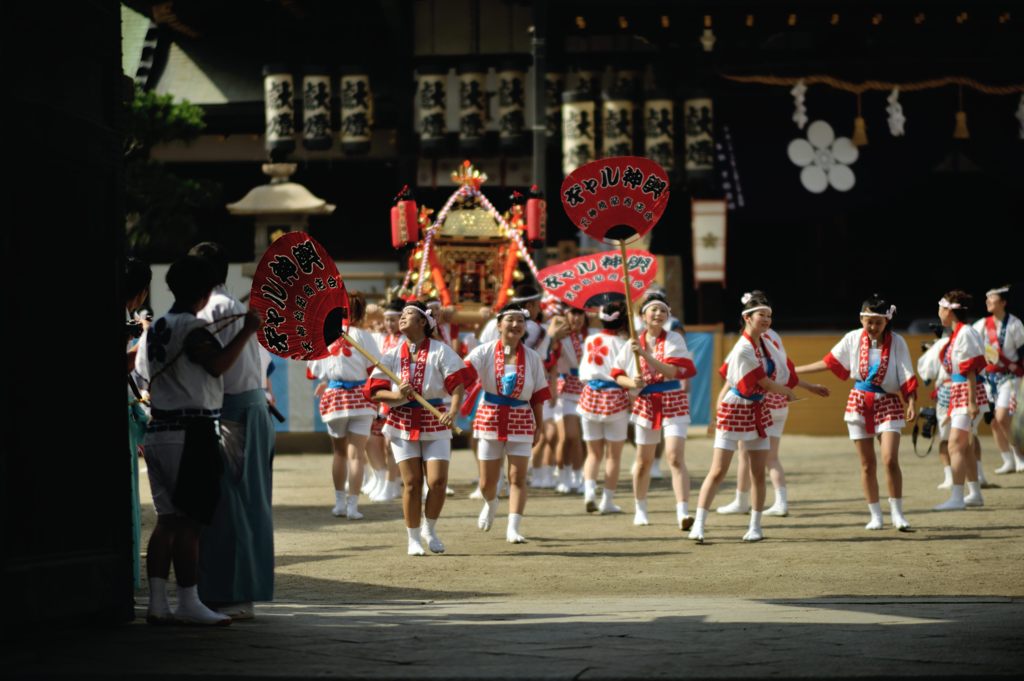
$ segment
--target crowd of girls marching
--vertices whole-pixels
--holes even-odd
[[[476,527],[487,532],[498,522],[500,496],[509,496],[503,525],[508,543],[527,542],[524,520],[529,489],[552,489],[563,495],[584,495],[580,513],[622,514],[622,453],[631,431],[636,454],[631,473],[633,525],[649,525],[648,490],[661,456],[671,480],[678,528],[700,544],[713,525],[708,513],[736,453],[738,457],[736,497],[716,512],[750,514],[744,542],[764,539],[763,516],[787,517],[790,502],[779,448],[791,403],[806,394],[826,398],[830,390],[804,378],[824,370],[852,383],[843,416],[859,462],[861,485],[868,508],[867,530],[885,529],[877,472],[879,457],[884,468],[891,528],[912,531],[903,503],[903,477],[899,457],[902,435],[919,416],[919,383],[934,385],[946,488],[951,496],[933,510],[944,511],[983,505],[984,476],[976,427],[992,404],[992,432],[1003,461],[996,474],[1024,472],[1024,460],[1012,442],[1010,422],[1020,385],[1024,325],[1006,310],[1008,286],[986,293],[986,315],[970,326],[972,298],[962,291],[950,291],[938,303],[938,314],[947,335],[932,345],[914,367],[907,341],[892,329],[897,307],[874,294],[850,314],[859,322],[822,359],[796,367],[773,325],[773,305],[762,291],[744,294],[740,306],[740,335],[718,371],[724,383],[712,406],[712,457],[694,506],[685,454],[690,421],[689,382],[699,370],[664,294],[652,290],[638,302],[633,341],[625,303],[611,302],[589,312],[542,302],[539,290],[524,286],[476,335],[458,331],[438,302],[393,301],[377,309],[374,332],[365,328],[363,299],[353,296],[351,337],[370,351],[372,359],[351,351],[343,339],[333,344],[329,358],[309,363],[308,376],[319,379],[320,412],[333,442],[334,515],[358,520],[360,492],[374,502],[402,498],[410,556],[444,552],[437,525],[447,497],[452,428],[461,425],[477,459],[479,486],[471,497],[482,502]],[[773,504],[766,506],[767,481],[774,489]],[[388,369],[401,380],[394,382],[375,363]]]

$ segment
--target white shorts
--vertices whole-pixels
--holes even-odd
[[[479,460],[483,461],[500,460],[503,455],[509,456],[530,457],[532,449],[532,443],[530,442],[478,439],[477,456]]]
[[[345,437],[349,434],[368,436],[371,428],[374,417],[373,415],[358,415],[354,416],[335,418],[325,422],[329,436],[335,439],[340,439]]]
[[[648,429],[638,424],[634,424],[635,430],[635,445],[652,445],[660,443],[662,439],[662,433],[664,432],[665,437],[677,437],[686,439],[688,424],[677,423],[677,424],[666,423],[659,429]]]
[[[727,431],[716,430],[716,433],[713,447],[716,449],[721,449],[732,452],[736,451],[740,442],[743,442],[744,446],[747,451],[760,451],[770,449],[771,444],[768,437],[763,438],[745,439],[742,440],[728,437],[731,433]]]
[[[581,416],[582,433],[584,442],[604,440],[615,442],[624,442],[627,438],[629,418],[625,411],[620,418],[603,421],[595,421]]]
[[[146,434],[143,447],[151,493],[155,510],[158,515],[175,515],[181,513],[172,500],[176,490],[176,484],[185,442],[185,430],[174,430],[150,433]]]
[[[765,430],[768,437],[782,438],[785,424],[788,417],[788,409],[771,412],[773,424]]]
[[[1019,379],[1013,379],[1011,380],[1005,380],[998,386],[998,390],[995,396],[992,395],[987,383],[986,384],[986,389],[988,393],[990,403],[994,403],[996,409],[1003,409],[1010,410],[1014,400],[1014,396],[1017,390]]]
[[[977,436],[979,423],[984,418],[983,414],[979,413],[972,423],[969,414],[959,414],[955,415],[947,422],[945,436],[944,434],[943,441],[949,440],[949,431],[954,428],[959,430],[968,431]]]
[[[560,420],[565,416],[572,416],[579,417],[578,408],[578,399],[567,399],[560,396],[557,400],[557,404],[554,417],[556,420]]]
[[[544,421],[553,420],[557,418],[557,402],[555,406],[551,406],[549,402],[546,399],[543,404],[542,420]]]
[[[891,432],[900,433],[905,425],[905,420],[890,420],[875,428],[875,434],[868,433],[864,423],[860,422],[846,422],[849,433],[849,439],[854,440],[870,439],[884,432]]]
[[[396,462],[419,458],[425,461],[434,460],[451,461],[451,439],[420,440],[416,441],[395,438],[390,440],[393,454]]]

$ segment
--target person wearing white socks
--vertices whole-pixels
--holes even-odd
[[[473,389],[467,408],[474,402],[473,435],[477,440],[481,490],[484,498],[484,506],[478,518],[478,527],[486,532],[492,528],[498,505],[498,485],[504,458],[508,457],[509,505],[510,510],[505,540],[516,544],[525,542],[520,526],[527,499],[526,475],[532,446],[540,440],[543,417],[543,403],[550,398],[548,378],[539,354],[521,342],[525,332],[528,312],[515,302],[502,307],[497,316],[499,338],[476,347],[466,356],[465,363],[475,374],[479,382]]]
[[[603,515],[621,513],[621,508],[614,503],[621,466],[621,454],[627,435],[630,401],[628,392],[612,379],[613,362],[628,339],[625,304],[620,301],[601,306],[599,315],[603,330],[587,338],[580,367],[580,379],[584,385],[578,405],[584,440],[588,452],[584,467],[584,506],[587,513],[599,512]],[[597,500],[597,478],[603,459],[605,463],[605,478],[600,505]]]
[[[398,325],[406,340],[382,356],[380,364],[401,380],[396,385],[380,367],[374,369],[364,389],[368,398],[390,405],[383,433],[390,441],[403,478],[403,514],[407,531],[407,553],[412,556],[425,556],[421,540],[425,540],[432,553],[443,553],[446,547],[437,535],[436,525],[445,502],[451,450],[451,427],[462,402],[465,385],[472,381],[472,371],[466,368],[456,352],[448,345],[433,338],[436,322],[427,307],[418,301],[405,304]],[[413,395],[419,395],[441,412],[440,418],[422,406]],[[429,489],[423,502],[424,478]],[[443,401],[449,394],[451,398],[450,406]]]
[[[319,412],[329,434],[333,452],[332,463],[332,477],[335,493],[335,504],[331,511],[334,516],[357,520],[364,517],[358,509],[360,490],[363,485],[365,448],[378,407],[364,395],[363,389],[373,362],[351,346],[342,336],[328,347],[330,354],[325,358],[307,362],[307,378],[323,380],[314,391],[319,398]],[[350,293],[349,298],[350,327],[347,334],[361,347],[376,359],[380,358],[377,341],[369,332],[359,327],[363,320],[365,304],[362,294]]]
[[[943,326],[951,329],[952,333],[940,356],[943,367],[952,380],[948,416],[950,423],[949,449],[953,478],[950,499],[935,507],[935,511],[962,510],[968,506],[982,506],[983,502],[972,445],[972,427],[988,400],[983,386],[976,377],[986,366],[982,339],[974,329],[961,321],[972,297],[959,289],[947,293],[938,303],[938,313]],[[970,493],[963,494],[965,481]]]
[[[952,485],[952,469],[948,450],[949,430],[948,406],[951,387],[951,379],[942,366],[941,355],[948,341],[948,337],[943,336],[931,343],[919,358],[917,364],[917,374],[925,386],[936,384],[934,391],[938,436],[940,441],[939,452],[939,459],[943,467],[943,481],[937,485],[937,489],[949,489]]]
[[[990,425],[1003,462],[994,472],[1000,475],[1024,471],[1024,461],[1019,450],[1013,444],[1011,436],[1011,423],[1015,405],[1015,398],[1024,370],[1021,354],[1024,343],[1024,325],[1018,317],[1007,312],[1007,304],[1010,287],[1007,285],[987,291],[985,302],[989,316],[975,322],[974,328],[983,339],[986,367],[980,376],[985,386],[989,403],[994,406],[994,417]]]
[[[880,531],[884,527],[879,498],[874,440],[878,438],[889,491],[889,504],[893,526],[900,531],[911,531],[902,509],[902,474],[898,457],[901,431],[907,421],[912,421],[917,417],[916,404],[917,378],[914,372],[909,349],[903,337],[892,332],[890,325],[896,309],[876,294],[863,302],[859,317],[862,328],[847,333],[822,361],[795,369],[801,374],[830,370],[842,380],[853,379],[855,383],[848,400],[844,419],[861,462],[861,481],[871,516],[864,529]],[[901,395],[907,406],[903,407]]]
[[[762,515],[784,517],[788,516],[788,496],[784,471],[779,454],[781,439],[788,416],[788,401],[786,397],[777,393],[768,393],[765,398],[766,407],[771,411],[773,425],[766,429],[771,445],[766,460],[766,465],[775,494],[774,504],[764,511]],[[750,474],[750,461],[749,454],[742,440],[739,447],[736,494],[734,501],[717,509],[718,514],[745,514],[750,512],[750,490],[752,482]],[[777,381],[785,384],[790,388],[799,386],[821,397],[826,397],[830,394],[828,388],[822,385],[809,383],[799,378],[791,361],[786,353],[781,337],[770,328],[763,336],[775,345],[784,360],[778,369]],[[721,402],[727,387],[723,386],[722,392],[719,396],[717,403]]]
[[[635,425],[635,440],[637,455],[633,479],[635,506],[634,524],[640,526],[648,525],[647,498],[655,450],[664,436],[665,443],[664,457],[670,468],[676,505],[677,525],[681,530],[689,529],[693,521],[688,511],[689,493],[689,476],[684,457],[688,425],[690,421],[689,398],[682,382],[696,375],[697,371],[683,336],[666,328],[672,311],[661,293],[651,292],[640,305],[645,328],[638,338],[623,344],[619,349],[611,375],[622,388],[640,391],[633,402],[631,420]]]
[[[556,492],[567,494],[583,491],[583,478],[584,447],[581,440],[580,416],[577,411],[578,401],[583,389],[579,376],[579,367],[582,360],[583,347],[587,334],[586,315],[583,310],[561,306],[567,328],[565,336],[551,343],[551,351],[557,374],[557,397],[555,417],[559,437],[556,452],[556,459],[561,468]]]
[[[695,519],[688,537],[699,543],[704,542],[708,511],[718,488],[728,471],[732,456],[741,440],[749,454],[751,475],[753,479],[753,504],[748,530],[742,537],[743,541],[754,542],[764,539],[761,521],[765,497],[765,462],[771,446],[767,431],[773,424],[771,411],[765,407],[766,393],[778,393],[792,400],[797,398],[792,389],[777,381],[779,368],[786,363],[779,349],[763,336],[772,322],[772,309],[766,296],[760,291],[743,294],[741,301],[744,307],[742,312],[743,334],[729,354],[719,371],[728,388],[717,406],[713,457],[710,469],[701,487]]]
[[[174,622],[202,625],[229,625],[232,618],[207,608],[199,599],[197,586],[200,526],[210,524],[220,496],[221,469],[203,463],[222,460],[216,423],[224,397],[221,375],[236,361],[261,323],[258,315],[251,311],[245,315],[242,329],[223,348],[209,329],[209,325],[195,315],[206,306],[217,277],[207,259],[188,255],[171,265],[165,280],[176,298],[169,312],[143,333],[136,358],[136,369],[150,384],[152,415],[143,446],[157,521],[147,546],[147,573],[151,595],[146,620],[154,624]],[[167,599],[167,582],[173,561],[178,589],[178,608],[172,612]]]

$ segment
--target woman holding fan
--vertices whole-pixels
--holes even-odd
[[[399,320],[399,329],[406,339],[382,357],[380,364],[401,380],[396,385],[379,366],[373,372],[364,389],[366,396],[375,401],[388,403],[389,407],[384,433],[389,440],[403,477],[403,510],[408,536],[408,554],[415,556],[424,555],[421,539],[426,541],[431,552],[443,553],[446,548],[436,534],[436,525],[445,501],[451,449],[451,427],[454,415],[460,407],[465,385],[472,380],[472,372],[464,366],[456,352],[446,344],[433,338],[436,322],[425,304],[413,301],[404,307]],[[415,393],[423,397],[441,413],[440,419],[413,399]],[[424,507],[422,498],[424,476],[429,487]],[[450,407],[445,401],[450,394]]]

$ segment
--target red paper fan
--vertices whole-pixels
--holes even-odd
[[[579,308],[600,306],[611,302],[625,300],[625,294],[621,254],[615,250],[576,258],[541,270],[538,274],[538,280],[546,291],[573,307]],[[627,262],[631,286],[631,300],[638,300],[654,281],[657,268],[656,258],[648,252],[630,248],[627,252]]]
[[[260,315],[261,325],[257,333],[258,342],[269,351],[284,358],[302,360],[321,359],[329,354],[328,348],[340,335],[348,317],[348,299],[345,287],[333,260],[322,246],[305,232],[294,232],[285,235],[273,242],[263,256],[254,276],[250,297],[250,308]]]
[[[587,235],[598,240],[625,240],[646,234],[655,226],[666,208],[669,196],[669,182],[667,173],[660,165],[646,158],[633,156],[622,156],[593,161],[575,170],[564,181],[561,188],[562,203],[567,214],[574,224]]]

